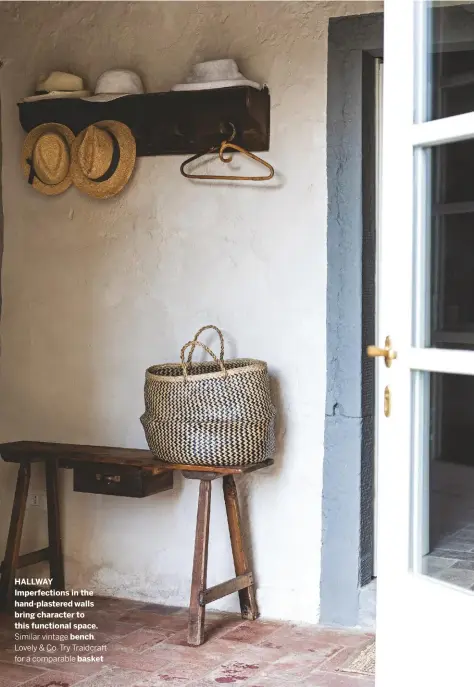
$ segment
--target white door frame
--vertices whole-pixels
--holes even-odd
[[[472,642],[470,630],[474,616],[474,596],[471,592],[425,576],[422,569],[427,523],[429,454],[428,447],[429,372],[474,375],[474,352],[427,348],[430,329],[429,284],[430,266],[429,168],[430,146],[474,138],[474,113],[426,122],[428,97],[426,75],[427,41],[425,3],[412,0],[385,0],[384,97],[384,137],[382,226],[378,236],[382,268],[379,273],[380,325],[385,334],[391,335],[398,358],[390,369],[378,362],[381,384],[390,386],[392,393],[391,418],[380,417],[378,437],[379,461],[377,644],[377,687],[470,685],[472,665]]]

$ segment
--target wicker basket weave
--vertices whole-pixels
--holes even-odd
[[[273,455],[275,440],[275,409],[272,403],[266,362],[250,359],[224,360],[224,341],[221,331],[212,325],[208,325],[197,332],[193,340],[187,343],[181,350],[181,363],[156,365],[147,369],[145,384],[145,413],[140,417],[148,444],[154,455],[161,460],[172,463],[217,466],[242,466],[263,462]],[[220,358],[197,339],[205,329],[214,329],[218,332],[221,342]],[[192,358],[196,346],[200,346],[212,356],[213,361],[193,363]],[[184,354],[190,349],[187,362]]]

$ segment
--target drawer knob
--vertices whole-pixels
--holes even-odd
[[[114,483],[118,483],[122,480],[120,475],[104,475],[97,473],[96,475],[96,479],[97,481],[101,481],[103,477],[105,482],[110,483],[108,484]]]

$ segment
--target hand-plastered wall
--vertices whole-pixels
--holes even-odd
[[[149,2],[15,3],[0,3],[1,92],[5,234],[0,372],[0,441],[23,439],[145,447],[139,416],[143,409],[143,380],[147,365],[177,360],[180,348],[202,324],[215,323],[225,331],[228,356],[248,356],[268,360],[279,415],[276,466],[239,481],[245,519],[250,522],[251,554],[258,584],[259,602],[263,616],[318,621],[322,475],[326,366],[326,124],[327,37],[328,17],[381,10],[381,2]],[[19,169],[22,134],[15,102],[33,90],[39,74],[55,69],[77,72],[93,85],[100,72],[115,66],[139,70],[149,91],[166,90],[183,79],[192,62],[223,57],[235,57],[246,77],[269,84],[272,99],[270,152],[262,154],[278,171],[269,185],[199,185],[179,176],[180,157],[139,158],[133,178],[123,194],[109,201],[92,200],[72,188],[59,198],[45,198],[28,187]],[[188,601],[198,484],[177,477],[174,491],[138,500],[73,493],[71,473],[61,475],[64,542],[68,585],[91,586],[102,593],[185,605]],[[220,483],[214,483],[208,584],[212,585],[233,575]],[[13,466],[0,464],[0,547],[4,546],[16,472]],[[29,507],[23,548],[44,545],[45,514]],[[42,476],[35,470],[32,489],[42,489]],[[235,597],[220,601],[221,608],[236,608]]]

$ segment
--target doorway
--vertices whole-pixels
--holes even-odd
[[[322,548],[320,590],[321,596],[320,621],[326,624],[356,626],[361,624],[361,608],[375,607],[375,592],[370,586],[374,573],[374,506],[375,366],[361,351],[374,342],[375,332],[376,291],[375,286],[377,202],[376,99],[377,69],[383,48],[383,14],[377,14],[330,19],[328,43],[327,156],[328,199],[327,358],[327,385],[325,447],[323,473]],[[373,623],[373,617],[366,618],[370,627]]]
[[[374,412],[376,382],[373,364],[365,358],[365,346],[383,338],[375,336],[376,324],[369,312],[375,313],[375,248],[377,157],[374,146],[377,123],[374,104],[377,79],[377,60],[382,57],[383,17],[379,14],[334,20],[329,26],[328,90],[328,361],[325,462],[324,469],[321,599],[321,623],[359,625],[364,604],[375,607],[375,593],[369,584],[377,571],[374,542],[377,532],[374,503],[376,464]],[[423,542],[426,574],[467,589],[474,586],[474,458],[469,454],[474,431],[474,380],[472,376],[432,373],[429,409],[429,480],[425,503],[427,509]],[[474,211],[474,194],[471,189],[474,144],[472,140],[434,147],[431,169],[432,225],[430,332],[433,346],[445,350],[474,350],[474,271],[471,266],[474,244],[471,222]],[[473,24],[474,16],[469,6],[449,7],[449,31],[454,40],[446,41],[433,62],[433,110],[439,118],[474,110],[474,33],[469,37],[467,27]]]

